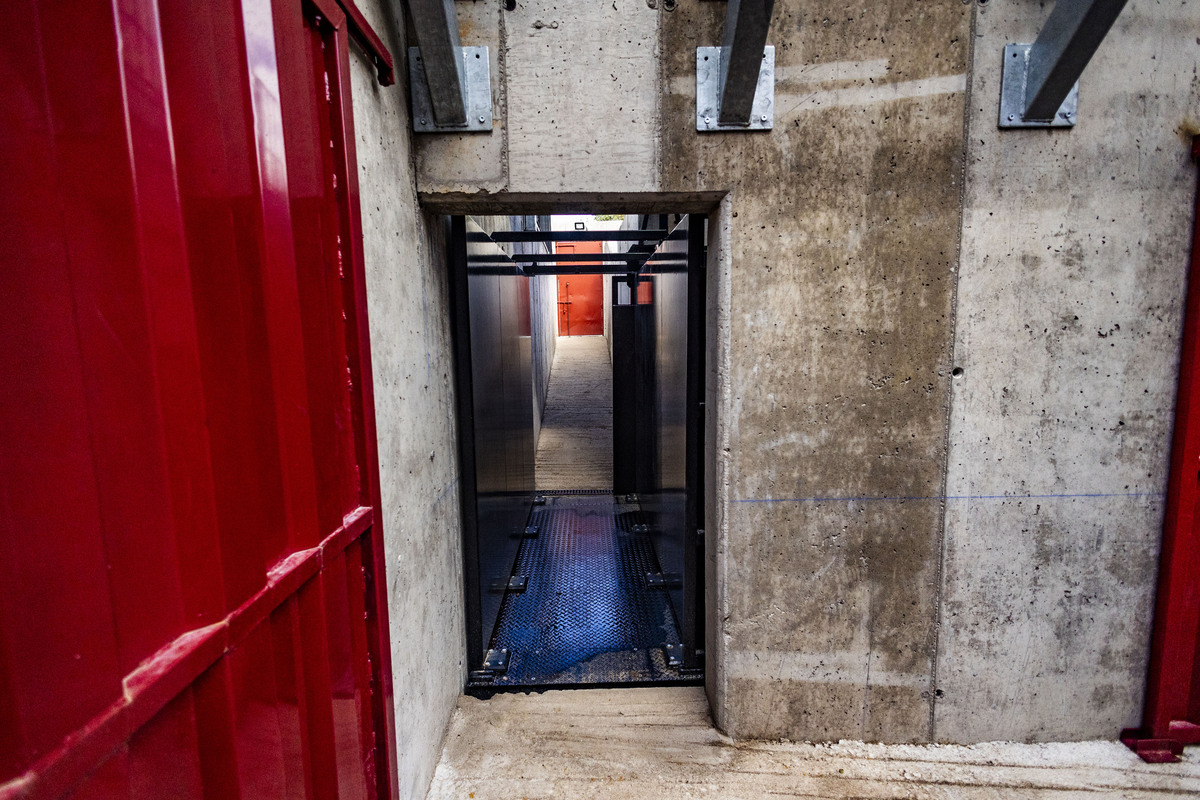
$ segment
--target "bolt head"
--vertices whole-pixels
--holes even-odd
[[[760,116],[760,121],[765,122],[767,121],[767,117],[765,114]]]
[[[1013,114],[1009,114],[1007,118],[1009,122],[1014,121],[1015,117],[1015,115]]]
[[[484,123],[485,121],[485,116],[481,115],[477,118],[480,123]]]
[[[421,118],[420,120],[420,124],[424,125],[427,124],[427,120],[425,118]]]
[[[705,124],[709,124],[711,122],[711,118],[707,116],[704,119]]]

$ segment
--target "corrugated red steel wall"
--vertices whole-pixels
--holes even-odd
[[[377,467],[345,16],[333,0],[115,0],[111,3],[13,0],[5,16],[20,29],[0,47],[0,576],[0,797],[209,798],[389,797],[395,771]],[[381,78],[391,68],[386,53],[373,53]]]

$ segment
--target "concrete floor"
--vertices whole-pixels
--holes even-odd
[[[1049,800],[1107,797],[1134,799],[1200,797],[1200,748],[1189,748],[1182,763],[1146,765],[1118,742],[1026,745],[998,742],[971,746],[870,745],[853,742],[826,745],[780,742],[732,742],[712,728],[702,688],[551,691],[541,694],[503,694],[484,701],[463,696],[454,715],[427,800],[542,798],[758,799],[768,797],[839,798],[962,798],[966,800],[1033,798]]]
[[[558,338],[549,382],[547,400],[537,449],[535,483],[538,490],[610,489],[612,485],[612,372],[607,343],[603,336],[565,336]]]

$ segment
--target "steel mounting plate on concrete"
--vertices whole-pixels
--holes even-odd
[[[765,46],[759,74],[749,124],[722,124],[718,121],[720,89],[722,47],[698,47],[696,56],[697,78],[697,106],[696,131],[739,131],[772,130],[774,120],[774,46]]]
[[[409,47],[409,74],[412,97],[411,110],[414,131],[420,133],[492,132],[493,122],[490,74],[489,49],[484,47],[462,47],[459,54],[462,60],[467,123],[463,125],[451,125],[441,126],[436,124],[425,71],[419,48]]]
[[[1029,68],[1029,54],[1032,44],[1006,44],[1001,81],[1001,96],[999,120],[999,128],[1050,128],[1073,127],[1077,117],[1078,95],[1078,82],[1073,86],[1052,120],[1026,120],[1023,116],[1027,101],[1026,90]]]

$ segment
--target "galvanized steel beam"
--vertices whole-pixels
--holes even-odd
[[[1005,49],[1002,77],[999,128],[1032,127],[1072,127],[1077,117],[1078,79],[1124,7],[1126,0],[1057,0],[1054,9],[1033,44],[1008,44]]]
[[[722,46],[697,48],[697,130],[768,130],[773,126],[774,48],[765,46],[775,0],[729,0]]]
[[[407,0],[418,46],[409,48],[409,69],[412,100],[413,129],[418,132],[444,132],[491,131],[492,122],[489,55],[486,47],[462,47],[453,0]]]

